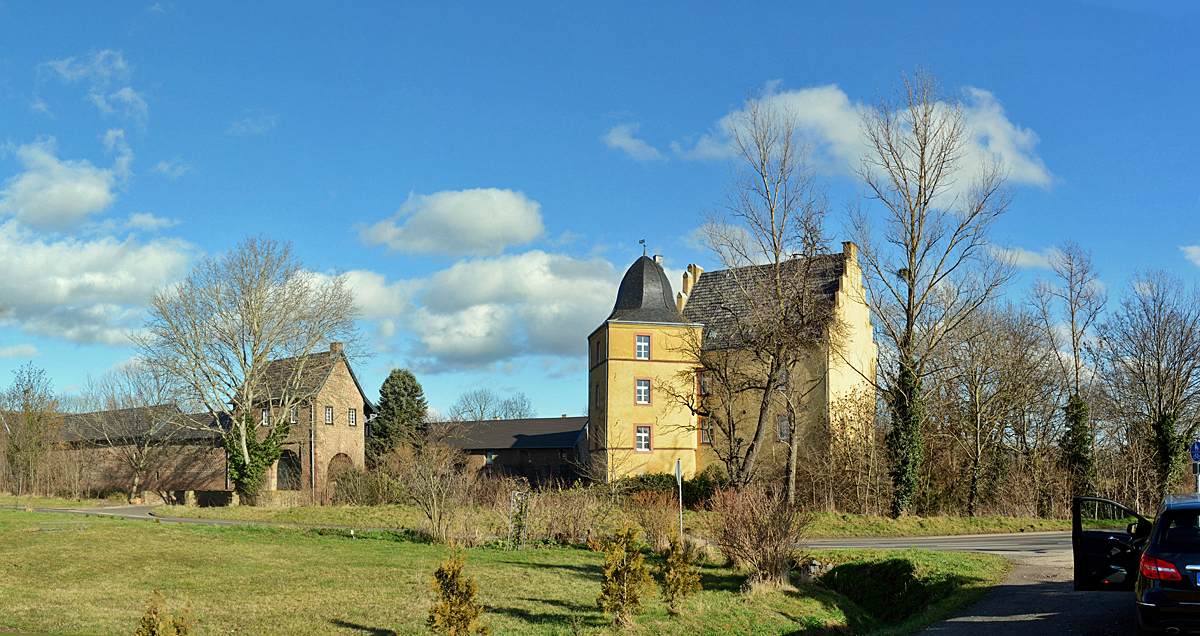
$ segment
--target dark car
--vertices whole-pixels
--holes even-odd
[[[1200,633],[1200,513],[1200,495],[1190,493],[1166,496],[1152,523],[1126,506],[1107,500],[1089,497],[1076,497],[1073,502],[1072,536],[1076,590],[1131,590],[1135,594],[1138,634],[1171,634]]]

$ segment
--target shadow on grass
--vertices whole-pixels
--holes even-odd
[[[535,612],[523,608],[511,607],[487,606],[486,611],[490,614],[503,614],[528,624],[556,624],[583,627],[603,627],[611,624],[600,612],[598,608],[593,606],[585,606],[558,601],[549,601],[539,600],[538,603],[560,606],[566,609],[571,609],[571,613],[551,612]]]
[[[398,636],[394,630],[379,628],[375,628],[345,621],[338,619],[334,619],[329,621],[333,625],[343,628],[358,630],[370,636]]]
[[[702,589],[710,591],[717,591],[735,593],[740,592],[748,576],[723,567],[698,567]]]
[[[593,578],[600,577],[603,571],[601,565],[572,565],[549,563],[536,563],[520,561],[503,560],[499,560],[494,563],[530,568],[536,568],[552,570],[564,570],[573,573],[574,575],[586,578]]]

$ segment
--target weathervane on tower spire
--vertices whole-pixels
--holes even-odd
[[[645,243],[646,243],[645,239],[641,239],[639,242],[640,246],[641,244],[643,248],[643,256],[646,256],[646,248]]]

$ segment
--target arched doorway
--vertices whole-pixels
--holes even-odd
[[[337,489],[337,482],[340,476],[347,471],[354,468],[353,462],[349,456],[343,453],[338,453],[330,460],[327,475],[327,480],[328,488],[326,497],[332,497]]]
[[[302,469],[300,458],[296,453],[290,450],[283,450],[277,464],[277,490],[300,490]]]

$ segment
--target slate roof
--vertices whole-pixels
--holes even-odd
[[[89,441],[101,441],[105,439],[102,429],[107,429],[112,439],[141,437],[143,431],[155,421],[170,418],[170,426],[161,426],[153,437],[168,437],[172,440],[180,441],[217,438],[230,428],[230,422],[208,413],[184,414],[173,403],[156,406],[79,414],[67,414],[63,416],[63,426],[60,437],[64,442]]]
[[[629,268],[621,281],[613,311],[606,320],[651,323],[682,323],[683,319],[677,309],[670,283],[661,265],[647,256],[642,256]]]
[[[446,440],[454,447],[466,450],[531,449],[571,449],[583,438],[588,417],[559,417],[500,420],[469,421],[460,423],[455,436]]]
[[[342,353],[325,351],[316,353],[274,360],[268,363],[264,371],[265,378],[263,384],[270,399],[278,397],[284,393],[288,383],[298,367],[303,364],[303,370],[296,389],[290,392],[295,396],[310,396],[318,393],[329,378],[338,359],[345,357]],[[364,416],[376,412],[376,407],[367,396],[348,362],[347,367],[354,382],[364,401]]]
[[[760,283],[765,280],[775,266],[749,266],[724,270],[706,271],[701,274],[691,290],[682,315],[687,321],[704,324],[703,348],[707,350],[719,350],[740,348],[739,324],[735,317],[752,315],[755,291]],[[836,253],[803,258],[795,258],[781,263],[779,267],[786,268],[796,277],[803,276],[807,265],[809,275],[806,282],[811,292],[826,299],[832,307],[845,267],[845,254]]]

